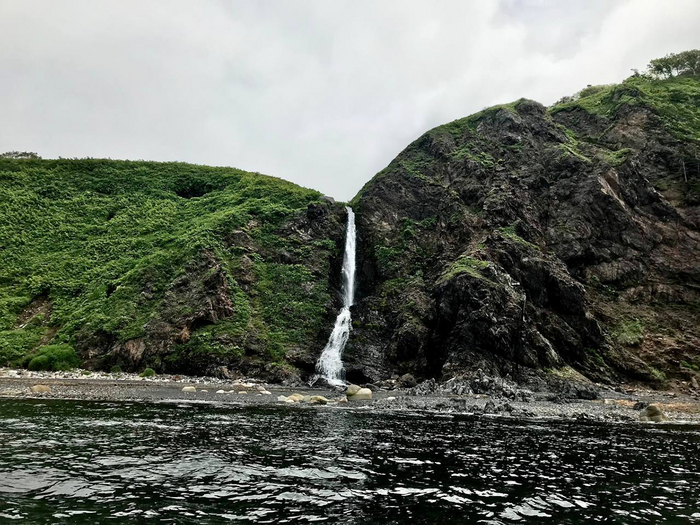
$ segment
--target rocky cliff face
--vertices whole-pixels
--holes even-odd
[[[357,215],[359,254],[359,299],[353,312],[354,328],[345,356],[349,379],[360,382],[409,372],[417,376],[446,379],[478,369],[524,381],[543,373],[572,377],[581,374],[599,381],[690,379],[700,364],[700,81],[692,76],[660,81],[633,77],[620,85],[588,88],[577,97],[548,108],[527,99],[488,110],[431,130],[407,147],[390,165],[365,186],[353,203]]]

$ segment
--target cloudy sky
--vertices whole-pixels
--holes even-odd
[[[631,68],[643,68],[649,59],[700,46],[700,1],[696,0],[277,0],[195,1],[161,0],[0,0],[0,150],[31,150],[45,157],[105,157],[123,159],[174,160],[235,167],[280,176],[344,200],[350,199],[371,176],[385,166],[403,147],[431,127],[524,96],[548,104],[589,84],[610,83],[628,77]]]

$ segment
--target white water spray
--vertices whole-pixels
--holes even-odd
[[[342,270],[342,280],[343,306],[336,319],[333,330],[316,366],[317,374],[333,385],[344,385],[343,374],[342,353],[348,340],[351,328],[351,316],[350,307],[354,304],[355,276],[356,232],[355,223],[355,217],[351,207],[346,207],[347,213],[346,239]]]

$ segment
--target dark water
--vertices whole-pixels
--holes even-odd
[[[700,430],[693,428],[534,423],[331,408],[227,408],[208,405],[132,404],[0,400],[0,522],[20,521],[34,523],[168,522],[181,523],[441,523],[580,523],[598,521],[621,523],[700,522]]]

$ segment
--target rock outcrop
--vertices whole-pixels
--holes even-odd
[[[700,362],[699,295],[700,291],[700,81],[692,77],[658,81],[634,77],[617,86],[588,88],[576,98],[549,108],[525,99],[432,129],[406,148],[390,165],[367,184],[353,202],[358,228],[360,288],[353,312],[354,328],[345,356],[348,379],[358,383],[377,381],[398,373],[443,380],[480,369],[489,374],[526,382],[536,370],[573,370],[597,381],[637,380],[655,382],[692,373],[677,364]]]

